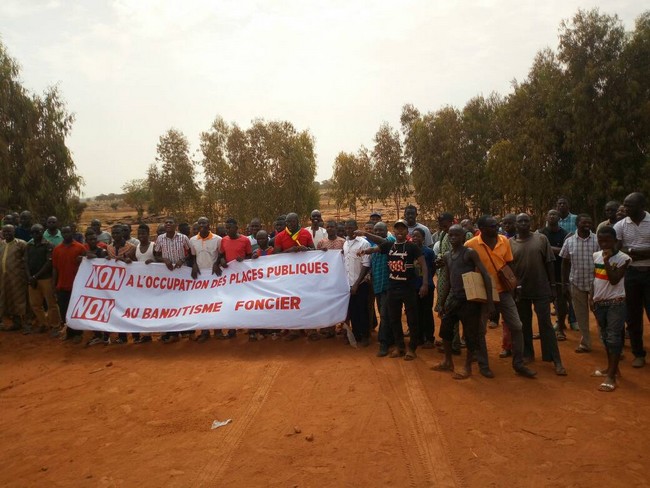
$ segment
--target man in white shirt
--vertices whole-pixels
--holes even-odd
[[[321,226],[322,220],[322,216],[320,210],[315,209],[311,213],[310,217],[311,225],[307,230],[311,233],[314,246],[317,246],[320,241],[328,237],[327,231]]]
[[[220,275],[222,273],[219,262],[219,257],[221,249],[221,237],[211,232],[209,221],[206,217],[201,217],[197,220],[199,232],[189,240],[191,253],[194,257],[191,275],[193,279],[197,279],[202,270],[211,270],[212,274]],[[197,339],[197,342],[205,342],[210,336],[209,330],[203,330]]]
[[[369,345],[369,339],[370,331],[369,326],[368,303],[369,283],[363,279],[368,275],[371,265],[370,256],[366,254],[359,255],[361,251],[370,247],[370,243],[363,237],[355,237],[354,233],[357,229],[357,221],[349,220],[345,223],[346,241],[343,246],[344,263],[350,288],[350,299],[348,313],[356,341],[359,346],[365,347]]]
[[[404,220],[406,221],[408,228],[408,235],[410,236],[415,228],[420,228],[423,232],[425,237],[424,242],[424,246],[431,248],[433,245],[433,241],[432,237],[431,232],[426,226],[422,224],[417,222],[416,219],[418,214],[417,209],[414,205],[407,205],[404,210]]]
[[[632,363],[633,367],[639,368],[644,366],[646,353],[643,343],[643,310],[650,311],[650,214],[645,210],[646,204],[645,196],[641,193],[636,192],[628,195],[624,201],[626,217],[615,224],[614,228],[621,245],[622,251],[629,256],[632,260],[626,271],[625,278],[625,287],[627,311],[627,321],[631,347],[635,358]]]
[[[259,248],[256,238],[257,232],[261,231],[261,220],[258,218],[253,218],[249,224],[248,229],[250,233],[248,237],[251,243],[252,252],[254,252]]]

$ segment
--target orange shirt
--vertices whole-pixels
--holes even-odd
[[[493,282],[496,286],[499,293],[506,291],[502,285],[497,273],[503,266],[513,260],[512,250],[507,238],[502,235],[497,235],[497,243],[494,249],[490,249],[488,245],[483,240],[481,235],[479,235],[465,242],[465,247],[474,249],[478,254],[483,264],[490,275]]]
[[[52,267],[57,270],[57,277],[56,290],[71,291],[73,286],[74,280],[80,264],[78,260],[78,256],[84,256],[86,252],[85,246],[74,240],[68,245],[64,242],[55,247],[52,253]]]

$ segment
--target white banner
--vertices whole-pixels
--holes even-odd
[[[241,262],[232,261],[221,276],[212,275],[209,269],[203,270],[195,281],[191,276],[191,268],[185,267],[170,271],[161,263],[144,264],[136,262],[129,264],[101,259],[84,259],[76,276],[66,320],[73,329],[115,332],[141,332],[239,328],[292,329],[317,328],[333,325],[345,320],[349,301],[349,287],[341,253],[334,251],[313,251],[309,252],[274,255]]]

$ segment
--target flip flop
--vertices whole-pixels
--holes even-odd
[[[589,376],[594,377],[607,377],[607,374],[602,370],[596,370]],[[621,377],[620,370],[616,372],[615,376],[616,376],[620,378]]]
[[[599,391],[606,392],[613,392],[616,388],[616,384],[614,384],[610,383],[605,382],[601,383],[598,389]]]
[[[447,371],[452,372],[454,371],[454,368],[451,366],[443,363],[439,363],[439,364],[432,366],[430,369],[434,371],[439,371],[443,372]]]
[[[470,376],[471,375],[466,372],[462,373],[458,372],[454,372],[452,376],[453,379],[458,380],[464,380],[469,378]]]

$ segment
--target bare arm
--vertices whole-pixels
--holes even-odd
[[[385,239],[379,236],[365,232],[361,230],[357,230],[356,232],[355,230],[355,236],[364,237],[368,239],[369,241],[374,243],[378,245],[380,245],[387,241],[387,239]]]
[[[467,251],[475,266],[479,271],[483,279],[486,292],[488,312],[491,313],[494,311],[494,306],[492,288],[492,281],[491,277],[487,271],[480,258],[477,252],[470,248],[469,247]]]
[[[418,257],[418,263],[422,272],[422,281],[423,279],[422,285],[419,291],[419,296],[422,297],[426,296],[428,293],[428,268],[423,254]]]
[[[620,267],[612,267],[610,263],[611,251],[603,251],[604,265],[610,284],[615,285],[619,283],[624,276],[629,263],[629,261]]]

